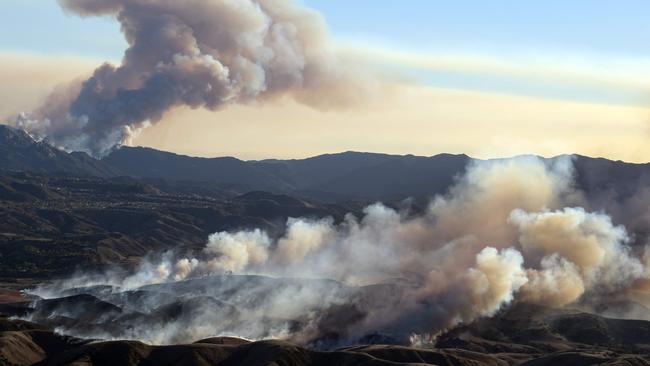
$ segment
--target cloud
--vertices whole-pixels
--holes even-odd
[[[373,79],[365,76],[361,69],[344,62],[330,47],[326,27],[320,15],[289,0],[203,1],[194,0],[189,2],[130,0],[89,1],[61,0],[60,4],[66,11],[83,16],[110,16],[119,21],[128,45],[120,66],[106,63],[96,69],[90,78],[63,91],[59,90],[45,103],[30,114],[20,115],[13,124],[66,149],[86,151],[96,156],[103,156],[118,144],[127,142],[134,132],[158,122],[167,111],[179,106],[216,110],[226,105],[268,100],[283,96],[290,96],[299,101],[318,108],[328,108],[354,103],[372,89]]]

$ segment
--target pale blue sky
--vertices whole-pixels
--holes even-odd
[[[514,49],[524,48],[561,51],[648,56],[645,45],[650,45],[650,24],[647,20],[650,10],[650,3],[646,0],[529,0],[459,0],[447,1],[425,0],[384,1],[370,0],[338,1],[326,0],[306,0],[305,3],[324,14],[333,33],[339,37],[357,37],[389,42],[394,45],[433,50],[476,50],[491,52],[510,52]]]
[[[583,52],[645,57],[650,55],[647,48],[650,43],[650,23],[646,20],[650,12],[650,2],[643,0],[548,0],[540,1],[498,0],[459,0],[449,1],[415,0],[389,1],[367,0],[303,0],[305,4],[321,12],[330,26],[331,33],[338,39],[364,40],[408,49],[437,51],[441,50],[495,52],[511,52],[518,49],[545,49],[553,51]],[[3,10],[0,14],[0,48],[18,50],[119,57],[123,44],[119,36],[117,24],[107,19],[82,19],[64,14],[55,0],[3,0]]]
[[[0,51],[25,51],[39,53],[62,55],[76,55],[97,58],[115,59],[119,60],[125,44],[119,30],[119,25],[112,19],[90,18],[84,19],[64,13],[56,0],[3,0],[3,10],[0,14]]]
[[[368,46],[386,51],[397,51],[426,59],[457,58],[464,60],[480,58],[470,62],[473,66],[456,69],[453,61],[429,69],[411,65],[407,67],[400,63],[390,66],[400,70],[417,82],[438,87],[474,90],[611,104],[633,105],[646,102],[650,87],[650,23],[646,20],[650,12],[650,2],[646,0],[559,0],[529,1],[507,0],[465,0],[443,1],[421,0],[382,1],[374,0],[303,0],[304,4],[317,10],[324,16],[337,43]],[[0,51],[16,51],[73,56],[80,56],[119,61],[125,45],[116,22],[106,18],[81,18],[65,14],[54,0],[3,0],[3,10],[0,14]],[[536,69],[546,70],[550,78],[535,77]],[[578,73],[577,81],[567,81],[566,73]],[[509,73],[508,68],[524,68],[517,73]]]

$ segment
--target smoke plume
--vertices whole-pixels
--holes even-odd
[[[105,64],[96,69],[91,77],[84,81],[71,83],[65,90],[58,90],[39,108],[31,113],[18,116],[13,124],[66,149],[85,151],[101,157],[118,144],[126,143],[143,129],[161,119],[165,112],[176,106],[216,109],[228,104],[258,101],[285,95],[318,108],[325,108],[351,103],[365,95],[370,81],[331,49],[323,19],[317,14],[289,0],[194,0],[181,2],[172,0],[58,0],[65,11],[81,16],[108,16],[118,20],[128,45],[120,65]]]
[[[378,203],[366,207],[362,217],[348,216],[339,224],[328,218],[320,219],[292,218],[287,221],[284,235],[274,238],[260,229],[212,234],[201,255],[173,260],[171,254],[157,262],[145,261],[136,273],[128,277],[111,274],[60,284],[55,293],[80,285],[111,284],[117,292],[171,284],[178,285],[225,274],[256,275],[279,279],[311,279],[312,284],[298,287],[276,284],[271,287],[242,283],[236,297],[219,292],[214,297],[248,308],[247,323],[259,325],[260,318],[302,319],[307,325],[297,330],[285,326],[271,335],[307,342],[319,339],[333,327],[347,339],[354,339],[375,331],[405,336],[413,334],[431,334],[485,316],[492,316],[514,302],[556,307],[576,306],[623,294],[648,280],[648,254],[637,256],[630,250],[630,238],[625,228],[617,225],[603,212],[587,212],[584,208],[564,206],[579,203],[582,196],[573,188],[571,160],[558,160],[547,163],[534,157],[474,163],[445,196],[436,197],[422,214],[413,214],[406,210],[399,211]],[[215,330],[174,323],[178,329],[202,329],[185,336],[191,338],[212,334]],[[165,342],[179,337],[179,333],[166,331],[165,336],[146,334],[145,339]],[[271,334],[239,328],[234,333],[253,337],[263,337]],[[210,318],[209,308],[200,319]],[[338,281],[322,283],[322,278]],[[50,295],[41,289],[40,295]]]

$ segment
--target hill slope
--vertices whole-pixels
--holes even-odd
[[[16,129],[0,124],[0,170],[19,171],[26,171],[53,174],[68,174],[82,176],[108,177],[120,174],[119,170],[91,157],[85,153],[78,152],[67,153],[52,146],[45,142],[37,142],[24,131]]]
[[[465,155],[442,154],[430,157],[405,156],[352,152],[325,155],[299,160],[278,160],[244,161],[229,157],[211,158],[199,158],[179,155],[146,148],[123,147],[104,158],[104,162],[132,176],[143,178],[159,178],[173,180],[204,181],[238,186],[240,190],[265,190],[275,192],[290,193],[329,200],[359,199],[374,200],[398,200],[413,196],[422,198],[445,192],[455,176],[463,172],[471,159]]]
[[[193,182],[193,187],[201,191],[217,188],[237,194],[260,190],[334,202],[349,200],[368,200],[397,201],[411,197],[422,200],[445,193],[456,177],[464,172],[469,164],[479,160],[463,155],[439,154],[430,157],[353,152],[322,155],[305,159],[246,161],[230,157],[204,158],[187,156],[141,147],[121,147],[99,161],[83,153],[67,153],[42,142],[35,141],[23,131],[0,125],[0,170],[91,177],[112,177],[124,175],[164,185]],[[650,185],[650,165],[630,163],[573,155],[577,186],[585,192],[595,209],[620,204],[640,196],[650,198],[650,189],[643,188]],[[624,209],[613,207],[614,215],[624,215]],[[639,216],[641,207],[631,209]]]

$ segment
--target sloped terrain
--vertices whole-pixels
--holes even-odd
[[[23,132],[0,126],[0,343],[0,365],[137,365],[421,365],[650,365],[650,323],[632,318],[648,318],[650,310],[636,302],[614,297],[603,303],[577,304],[581,308],[557,310],[515,303],[492,318],[480,318],[431,337],[426,317],[417,311],[436,309],[437,303],[422,301],[404,309],[400,299],[416,279],[408,276],[366,286],[353,286],[330,280],[234,275],[229,271],[200,273],[188,280],[134,286],[127,281],[129,270],[148,262],[155,263],[168,254],[203,260],[207,237],[215,232],[260,228],[276,239],[284,234],[288,217],[321,218],[330,216],[339,224],[348,213],[361,217],[365,205],[380,200],[392,207],[408,207],[404,215],[419,214],[433,195],[444,194],[475,160],[464,155],[408,156],[348,152],[297,160],[244,161],[233,158],[195,158],[143,148],[122,147],[101,161],[79,153],[69,154],[33,139]],[[650,166],[572,155],[574,184],[579,193],[579,204],[587,210],[608,212],[616,225],[623,224],[629,229],[630,250],[639,252],[648,240]],[[17,290],[87,271],[120,275],[118,283],[106,280],[97,285],[83,277],[80,284],[54,289],[42,287],[28,295]],[[409,322],[371,322],[397,308],[408,310]],[[235,336],[266,340],[251,342]],[[562,158],[544,159],[548,165]],[[624,313],[629,319],[616,319]]]
[[[148,183],[131,178],[106,178],[55,176],[30,173],[6,173],[0,176],[0,278],[42,278],[69,274],[76,269],[81,269],[109,263],[129,265],[149,253],[175,249],[181,252],[202,249],[209,234],[219,231],[253,227],[267,228],[270,232],[281,230],[288,217],[320,217],[331,216],[339,220],[348,212],[359,211],[361,203],[326,204],[263,192],[252,192],[242,195],[209,187],[194,193],[192,185]]]
[[[451,366],[482,365],[650,365],[650,322],[610,319],[573,310],[555,310],[519,304],[505,310],[496,316],[458,327],[416,346],[409,340],[387,342],[389,335],[370,334],[356,341],[357,346],[336,346],[332,343],[306,343],[298,339],[251,341],[235,337],[220,337],[239,322],[266,326],[270,329],[282,322],[289,322],[299,328],[304,321],[297,319],[257,319],[250,310],[262,306],[269,293],[257,293],[260,303],[241,300],[241,294],[250,294],[256,288],[275,292],[309,286],[324,294],[329,291],[341,295],[366,290],[348,288],[337,283],[325,281],[283,280],[251,276],[226,276],[153,286],[128,291],[105,287],[77,288],[68,291],[68,296],[2,305],[0,311],[6,316],[18,316],[32,321],[0,318],[0,365],[271,365],[447,365]],[[195,326],[191,318],[201,318],[208,308],[215,321],[204,323],[209,329],[207,337],[186,333],[194,339],[181,338],[172,345],[151,345],[137,341],[100,339],[105,338],[129,339],[124,334],[110,333],[130,328],[133,336],[152,330],[164,331],[163,325],[177,322],[187,327]],[[346,313],[347,309],[333,308],[329,310]],[[320,336],[328,337],[326,328]]]
[[[91,176],[106,177],[120,175],[119,170],[91,157],[83,152],[66,153],[44,142],[36,142],[26,132],[0,124],[0,170],[19,171],[25,171],[54,174],[71,174],[81,176]]]

